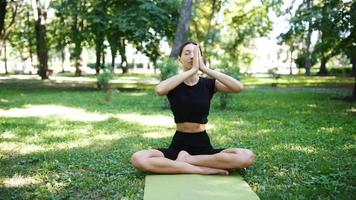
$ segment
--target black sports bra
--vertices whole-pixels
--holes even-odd
[[[193,122],[202,124],[206,124],[209,120],[207,118],[209,114],[211,100],[215,91],[215,79],[200,77],[198,83],[192,86],[187,85],[183,82],[173,89],[167,94],[168,99],[170,103],[170,107],[173,113],[174,117],[175,123],[189,122]]]

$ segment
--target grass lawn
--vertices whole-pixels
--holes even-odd
[[[163,99],[155,96],[152,90],[121,91],[115,90],[111,102],[105,102],[103,92],[91,89],[75,89],[43,87],[26,88],[26,80],[22,80],[24,84],[4,84],[0,86],[0,199],[143,199],[144,174],[136,171],[130,166],[129,159],[132,153],[141,149],[167,146],[174,131],[174,123],[170,111],[161,109]],[[352,104],[330,99],[338,94],[314,93],[309,91],[269,90],[258,88],[250,88],[240,94],[232,95],[227,110],[219,110],[217,95],[213,101],[213,105],[210,112],[208,129],[213,145],[218,148],[225,147],[235,147],[250,148],[255,152],[257,159],[255,164],[246,171],[245,179],[261,199],[355,199],[356,177],[355,141],[356,137],[356,103]],[[301,81],[295,84],[303,86],[308,84]],[[250,79],[250,86],[256,80]]]

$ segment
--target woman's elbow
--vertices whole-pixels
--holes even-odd
[[[244,88],[245,87],[241,84],[239,84],[239,86],[235,88],[234,92],[239,93],[237,92],[241,92]]]
[[[161,88],[157,86],[156,85],[155,90],[156,95],[161,96],[163,96],[167,94],[161,89],[163,88]]]

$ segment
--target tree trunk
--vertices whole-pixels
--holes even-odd
[[[61,62],[62,72],[63,74],[65,70],[64,69],[65,55],[64,49],[66,48],[62,48],[61,51]]]
[[[0,34],[1,34],[4,28],[5,20],[6,12],[7,0],[1,0],[0,3]]]
[[[318,73],[318,75],[324,76],[328,75],[328,72],[326,68],[327,59],[324,57],[321,59],[320,69]]]
[[[104,69],[106,68],[105,63],[105,54],[106,54],[104,45],[102,45],[102,63],[101,68]]]
[[[354,78],[354,86],[352,94],[352,100],[356,100],[356,54],[355,56],[351,58],[352,70],[352,74]]]
[[[293,56],[294,48],[292,47],[290,51],[290,75],[293,75]]]
[[[81,30],[83,30],[84,24],[83,20],[80,21],[78,25],[78,15],[77,13],[72,17],[74,17],[73,22],[73,31],[75,47],[74,48],[75,67],[76,68],[75,72],[75,76],[81,76],[82,59],[81,58],[82,49],[81,44],[82,39],[80,33]],[[76,5],[78,4],[74,3],[75,6],[78,6]]]
[[[5,24],[6,8],[7,4],[7,0],[1,0],[0,3],[0,50],[4,45],[4,49],[6,53],[6,49],[5,38],[2,37],[3,33],[4,32],[5,32],[4,28]],[[7,69],[6,62],[5,60],[6,73],[7,75]],[[6,58],[6,54],[5,52],[5,56]]]
[[[174,44],[173,42],[172,50],[169,57],[176,58],[178,57],[180,45],[186,41],[189,29],[189,20],[191,15],[192,7],[192,0],[183,0],[182,2],[182,6],[180,14],[180,16],[177,28],[175,35]]]
[[[125,39],[122,39],[119,43],[118,47],[120,56],[121,58],[121,62],[120,66],[122,69],[123,74],[128,72],[128,66],[126,54]]]
[[[30,26],[31,25],[30,20],[30,12],[28,9],[27,16],[27,20],[28,30],[27,34],[28,38],[29,50],[30,59],[31,67],[33,66],[33,57],[32,46],[33,46]]]
[[[5,64],[4,62],[5,66],[5,74],[8,74],[7,61],[7,50],[6,41],[4,41],[4,60]]]
[[[115,60],[117,52],[117,48],[115,46],[111,45],[110,47],[111,51],[111,69],[113,73],[115,69]]]
[[[311,74],[310,70],[311,66],[311,55],[310,48],[311,42],[312,28],[311,24],[312,26],[311,17],[308,21],[308,32],[306,40],[306,47],[307,45],[306,52],[305,69],[305,74],[306,76],[310,76]],[[307,0],[307,9],[310,9],[312,0]]]
[[[36,37],[36,48],[37,54],[39,61],[39,76],[40,74],[42,80],[47,79],[48,79],[47,70],[48,72],[48,52],[47,48],[46,31],[46,18],[47,16],[46,9],[41,5],[39,0],[35,0],[37,1],[33,4],[35,8],[35,14],[37,11],[37,15],[36,17],[35,15],[35,20],[37,16],[37,18],[35,25]]]
[[[102,46],[102,42],[99,40],[101,40],[97,34],[95,50],[96,52],[96,62],[95,66],[96,74],[99,74],[100,73],[101,63]]]
[[[115,57],[117,57],[113,54],[112,53],[111,62],[111,69],[113,73],[115,69]]]

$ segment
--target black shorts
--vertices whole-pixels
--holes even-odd
[[[210,141],[209,137],[206,131],[195,133],[188,133],[177,131],[176,131],[174,135],[171,143],[169,147],[170,148],[158,148],[157,150],[161,151],[164,155],[165,157],[169,159],[174,160],[177,158],[178,154],[181,150],[187,151],[189,154],[194,155],[208,155],[215,154],[220,152],[225,149],[214,149],[211,144]]]

